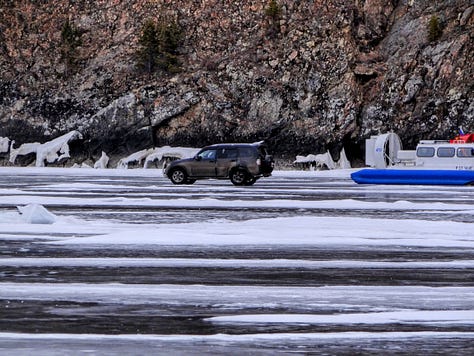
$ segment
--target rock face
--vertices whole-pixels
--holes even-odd
[[[278,0],[279,12],[272,16],[268,12],[268,0],[239,0],[233,1],[201,0],[73,1],[69,0],[33,1],[0,0],[0,137],[7,137],[19,144],[27,142],[44,142],[72,130],[79,130],[85,137],[79,152],[83,158],[98,159],[103,151],[110,155],[118,155],[157,145],[194,146],[220,142],[266,140],[276,155],[320,153],[330,149],[336,159],[343,145],[350,160],[363,157],[363,141],[369,135],[392,130],[398,133],[408,148],[420,139],[449,138],[462,126],[466,130],[474,130],[473,67],[474,3],[464,0],[435,1],[421,0]],[[155,72],[147,75],[137,69],[136,53],[143,23],[148,19],[178,22],[183,31],[183,39],[179,46],[180,70],[175,73]],[[74,50],[67,52],[61,32],[66,21],[75,28],[80,42]],[[431,41],[428,36],[428,24],[435,15],[442,35]]]

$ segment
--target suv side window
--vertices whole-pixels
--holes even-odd
[[[202,159],[213,160],[216,158],[216,150],[214,149],[207,149],[209,150],[205,150],[199,153],[198,156],[202,158]]]
[[[217,158],[220,159],[235,159],[238,157],[238,153],[237,149],[233,148],[221,148],[223,149],[218,149],[217,154]]]
[[[239,147],[240,157],[255,157],[255,150],[253,148],[249,147]]]

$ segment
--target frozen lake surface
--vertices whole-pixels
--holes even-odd
[[[174,186],[157,170],[107,170],[40,168],[0,168],[0,355],[127,354],[248,354],[303,353],[330,354],[474,354],[474,187],[422,186],[361,186],[350,181],[350,170],[318,172],[278,172],[250,187],[235,187],[228,181],[201,181],[189,186]],[[16,209],[29,204],[43,205],[53,216],[54,224],[30,224]]]

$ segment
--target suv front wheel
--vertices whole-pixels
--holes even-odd
[[[169,177],[172,183],[175,184],[185,184],[187,181],[187,175],[183,168],[175,168],[170,172]]]
[[[240,186],[245,184],[248,179],[248,175],[246,171],[242,169],[234,169],[230,174],[230,179],[233,184],[237,186]]]

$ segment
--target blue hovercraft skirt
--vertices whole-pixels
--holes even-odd
[[[431,170],[409,169],[364,169],[353,173],[351,175],[352,180],[360,184],[401,184],[424,185],[465,185],[474,184],[474,170]]]

